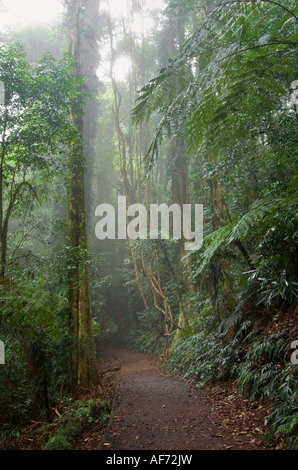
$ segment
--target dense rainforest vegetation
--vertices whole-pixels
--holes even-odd
[[[106,422],[109,404],[99,396],[83,400],[84,394],[101,388],[96,364],[100,344],[114,345],[158,354],[169,368],[201,386],[232,379],[251,400],[264,400],[273,409],[268,418],[268,443],[281,435],[286,449],[298,449],[298,345],[297,208],[298,78],[297,45],[298,7],[294,0],[276,2],[269,0],[166,0],[162,3],[131,0],[116,5],[112,0],[67,0],[63,22],[49,27],[33,27],[0,33],[0,232],[1,252],[0,339],[5,349],[5,364],[0,364],[0,445],[4,447],[30,421],[50,423],[59,403],[72,403],[74,416],[83,424],[90,425],[94,408]],[[117,218],[118,197],[126,196],[127,205],[141,204],[149,210],[151,204],[203,205],[203,244],[199,249],[186,250],[184,237],[146,237],[121,239],[95,236],[100,204],[113,205]],[[44,449],[58,448],[62,435],[44,442]]]

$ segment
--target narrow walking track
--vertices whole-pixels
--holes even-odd
[[[238,450],[258,448],[262,447],[261,430],[256,431],[258,440],[250,434],[236,432],[232,429],[227,430],[223,425],[224,416],[228,419],[229,410],[225,413],[221,406],[213,409],[206,393],[187,383],[182,379],[166,374],[161,368],[156,357],[152,355],[137,353],[125,350],[117,349],[112,352],[120,362],[121,366],[118,388],[116,394],[112,418],[110,425],[101,444],[100,449],[111,450],[220,450],[229,449]]]

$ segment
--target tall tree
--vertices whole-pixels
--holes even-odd
[[[93,331],[90,287],[88,265],[88,255],[86,227],[85,188],[84,184],[85,166],[83,143],[83,98],[81,94],[81,99],[72,102],[70,108],[70,120],[76,130],[76,136],[68,148],[68,222],[72,263],[69,270],[70,286],[70,301],[72,316],[72,323],[74,339],[73,343],[72,360],[70,371],[70,380],[73,391],[80,391],[93,388],[98,382],[98,375]],[[74,74],[79,77],[81,73],[80,40],[80,34],[82,2],[78,0],[69,0],[67,5],[68,29],[68,51],[74,57],[73,70]]]
[[[135,109],[136,114],[140,113],[142,106],[142,99],[145,107],[142,112],[147,119],[153,108],[161,110],[163,114],[150,147],[149,164],[157,158],[164,131],[172,126],[175,132],[175,124],[178,116],[181,130],[184,134],[189,152],[194,152],[199,158],[199,164],[210,183],[210,207],[212,214],[212,230],[217,231],[221,226],[231,222],[230,208],[233,197],[228,200],[226,194],[230,192],[222,183],[223,163],[227,163],[230,171],[232,166],[228,160],[236,152],[252,146],[251,142],[257,141],[262,148],[262,166],[265,167],[263,155],[267,154],[273,116],[288,109],[290,83],[297,74],[293,59],[298,45],[293,39],[298,24],[293,2],[287,2],[287,7],[273,2],[243,2],[239,1],[228,7],[224,1],[214,6],[212,11],[180,50],[179,54],[170,60],[168,66],[160,71],[160,75],[143,88],[143,93],[138,100],[139,104]],[[250,268],[254,269],[250,254],[239,239],[234,238],[233,242],[240,251]],[[275,152],[279,149],[276,155],[277,161],[288,153],[287,147],[276,139],[270,151]],[[284,115],[293,130],[295,115],[291,110]],[[224,284],[227,297],[233,298],[230,282]],[[180,88],[175,90],[172,85],[183,73],[184,79],[180,81]],[[230,276],[228,266],[224,262],[222,271],[228,281]],[[170,100],[166,108],[163,101],[170,96]],[[186,75],[189,65],[191,65],[191,73]],[[287,140],[287,145],[295,140],[292,138]],[[245,210],[242,206],[240,213]],[[268,184],[267,178],[263,181]],[[216,269],[218,275],[218,262]]]
[[[100,60],[100,52],[98,46],[98,42],[101,33],[99,21],[99,0],[88,0],[84,5],[84,10],[82,11],[80,39],[81,43],[80,47],[81,51],[80,68],[85,80],[85,87],[90,97],[86,103],[84,114],[83,127],[84,149],[84,153],[88,163],[85,176],[86,213],[87,219],[87,235],[93,226],[93,211],[94,203],[93,199],[94,195],[92,189],[92,177],[96,160],[95,140],[98,134],[98,128],[96,121],[100,114],[100,107],[97,99],[99,84],[99,80],[96,73]]]
[[[181,124],[178,112],[172,124],[172,135],[171,142],[169,146],[169,152],[167,157],[169,170],[169,177],[171,181],[171,193],[172,201],[181,207],[185,204],[190,204],[189,173],[189,157],[186,150],[185,143],[185,139],[181,130]],[[185,39],[188,6],[170,1],[165,11],[167,19],[167,26],[162,34],[169,38],[167,42],[163,41],[161,51],[166,58],[174,55],[183,46]],[[183,299],[183,294],[186,290],[191,288],[189,264],[184,261],[186,253],[184,246],[186,241],[182,236],[179,241],[180,276],[181,282],[179,306],[179,325],[182,329],[187,327],[188,322],[186,305]],[[180,93],[184,78],[182,74],[178,74],[175,78],[171,85],[173,90],[177,93]],[[190,71],[184,70],[184,74],[188,76]],[[177,330],[178,335],[180,330]]]

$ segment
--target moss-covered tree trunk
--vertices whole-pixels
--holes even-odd
[[[71,104],[70,119],[77,130],[76,139],[68,146],[68,220],[71,254],[71,267],[69,271],[70,283],[70,302],[72,315],[73,341],[72,362],[70,372],[70,380],[72,391],[79,392],[92,389],[98,382],[98,377],[96,356],[93,332],[90,288],[88,266],[86,223],[85,192],[84,184],[85,162],[83,151],[83,120],[82,103],[75,102]],[[68,47],[70,53],[74,58],[74,73],[80,77],[80,0],[68,0],[68,36],[69,40]]]
[[[210,266],[211,277],[213,277],[211,284],[211,288],[213,291],[211,296],[215,305],[217,298],[217,281],[215,280],[223,276],[222,286],[223,298],[221,309],[224,317],[225,310],[229,311],[234,308],[235,302],[235,295],[232,277],[230,270],[230,262],[225,256],[221,261],[221,267],[214,267],[215,270],[221,270],[221,276],[218,272],[212,273],[212,267]],[[222,185],[218,174],[215,174],[210,181],[211,202],[213,215],[213,227],[214,231],[218,230],[221,227],[231,222],[231,219],[229,211],[225,201]]]
[[[184,136],[180,133],[172,139],[172,143],[170,156],[171,160],[171,172],[172,196],[172,201],[180,206],[182,211],[183,204],[190,204],[189,177],[189,161],[186,152]],[[186,251],[184,246],[186,241],[182,235],[179,241],[179,255],[180,263],[179,267],[180,271],[181,285],[180,291],[178,328],[173,343],[174,344],[180,336],[180,330],[187,330],[189,327],[189,319],[192,313],[187,306],[183,296],[186,291],[194,289],[190,277],[190,266],[185,260]],[[173,40],[170,53],[176,52],[176,43],[178,43],[179,50],[183,46],[185,39],[185,34],[186,14],[183,8],[178,3],[176,10],[175,23],[171,17],[170,19],[171,28],[175,25]],[[181,88],[178,77],[177,89]],[[177,129],[179,129],[179,125],[177,122]]]

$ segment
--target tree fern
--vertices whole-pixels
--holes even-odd
[[[297,284],[295,273],[291,274],[291,253],[295,253],[297,226],[296,214],[297,208],[297,200],[293,196],[272,200],[260,200],[255,202],[247,213],[237,221],[234,221],[205,237],[202,249],[194,257],[192,274],[195,277],[203,273],[212,259],[217,253],[230,245],[234,244],[238,241],[242,241],[251,246],[255,245],[251,255],[255,260],[257,268],[250,272],[250,281],[259,280],[262,296],[260,300],[270,304],[273,298],[279,295],[292,301],[298,295]],[[268,242],[267,237],[275,233],[275,228],[278,223],[284,226],[288,237],[292,237],[292,243],[290,244],[278,239],[275,244],[280,243],[285,244],[282,250],[286,249],[289,253],[288,258],[283,254],[284,261],[280,263],[280,268],[276,262],[277,251],[272,256],[264,251],[264,247]],[[269,266],[272,273],[270,277],[264,275],[268,273]],[[272,272],[271,259],[274,264],[274,268]],[[274,253],[274,242],[271,247]],[[273,276],[278,273],[276,279]]]
[[[67,305],[67,300],[65,297],[49,292],[41,286],[24,281],[18,285],[12,285],[1,286],[1,296],[2,300],[1,305],[2,325],[9,329],[19,325],[23,328],[27,328],[32,331],[37,328],[42,328],[47,329],[52,332],[53,337],[61,338],[61,332],[60,328],[62,324],[59,325],[59,314]]]
[[[188,147],[194,151],[203,144],[223,146],[223,136],[229,140],[239,137],[244,128],[248,129],[260,121],[266,110],[274,109],[276,101],[287,95],[290,81],[295,79],[296,68],[294,67],[297,43],[297,19],[293,2],[288,2],[289,8],[283,9],[279,4],[253,2],[219,2],[189,40],[185,44],[178,55],[172,59],[166,67],[141,90],[133,112],[134,122],[141,122],[157,111],[163,116],[152,141],[148,155],[151,167],[156,156],[162,129],[174,120],[178,110],[187,110],[183,118],[184,125],[181,130],[186,129]],[[176,76],[184,77],[177,93],[173,93]],[[237,127],[228,124],[235,110],[238,116]]]
[[[205,237],[203,245],[202,254],[198,253],[199,259],[198,267],[194,271],[195,276],[202,273],[212,258],[216,253],[219,250],[223,247],[233,243],[238,240],[245,240],[248,235],[258,226],[262,225],[264,216],[273,212],[273,210],[277,210],[285,201],[281,199],[279,200],[270,201],[265,200],[261,201],[256,201],[251,207],[248,213],[239,219],[230,223]]]

